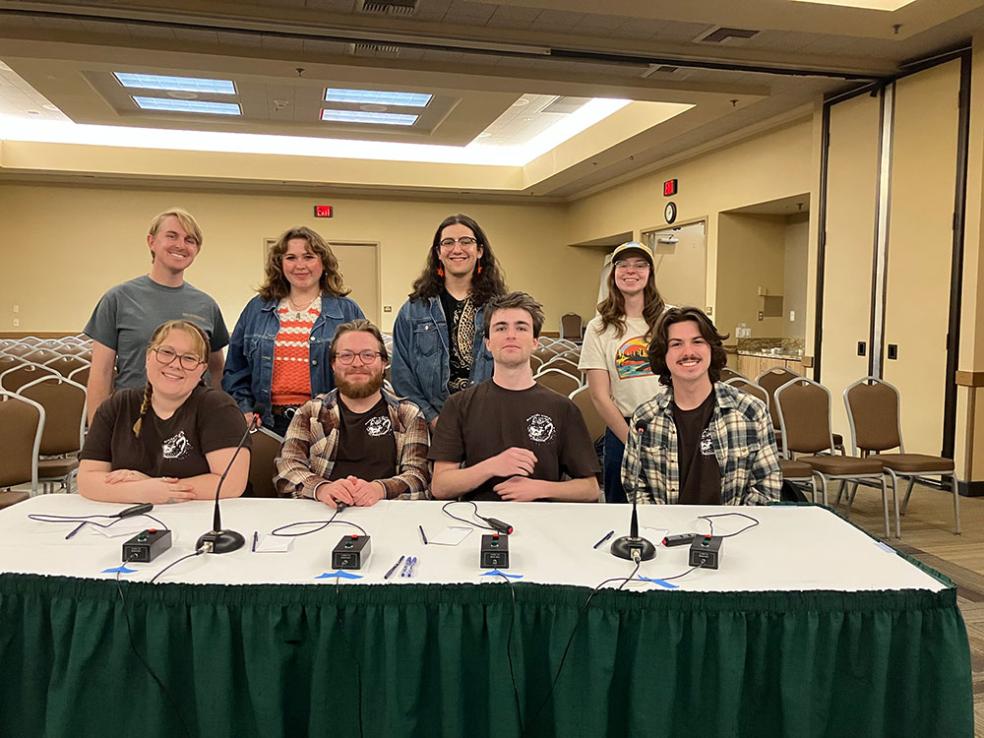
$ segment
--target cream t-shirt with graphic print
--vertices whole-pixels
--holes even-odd
[[[610,326],[599,334],[602,323],[600,316],[596,316],[589,322],[585,332],[578,368],[583,371],[591,369],[603,369],[608,372],[613,400],[624,417],[630,417],[637,407],[663,391],[658,379],[652,372],[648,358],[647,324],[644,318],[626,318],[626,332],[619,337],[615,326]]]

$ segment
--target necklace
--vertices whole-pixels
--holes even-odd
[[[301,312],[309,308],[312,303],[317,299],[317,296],[309,300],[301,306],[295,303],[288,295],[287,299],[288,305],[291,310],[295,312]]]

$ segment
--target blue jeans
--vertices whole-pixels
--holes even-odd
[[[607,503],[627,503],[627,497],[621,481],[621,467],[624,450],[624,445],[610,429],[606,429],[604,440],[603,465],[603,478],[605,499]]]

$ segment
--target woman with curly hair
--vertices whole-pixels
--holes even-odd
[[[484,309],[489,300],[506,292],[505,284],[487,237],[476,221],[466,215],[458,214],[444,219],[436,229],[423,273],[414,283],[409,299],[401,308],[394,324],[392,369],[392,383],[397,392],[421,408],[429,424],[434,427],[443,404],[451,394],[490,378],[492,374],[493,361],[483,342]]]
[[[100,405],[96,412],[80,456],[78,483],[80,494],[91,499],[119,503],[164,503],[213,498],[221,474],[230,462],[247,427],[242,415],[228,394],[202,384],[209,356],[209,342],[203,330],[190,321],[176,320],[163,323],[154,332],[145,355],[146,387],[121,389]],[[248,446],[236,458],[222,487],[222,497],[241,496],[247,482],[250,456]]]
[[[334,384],[328,356],[336,328],[343,323],[365,317],[360,307],[348,297],[335,255],[319,234],[301,225],[286,231],[269,251],[265,268],[265,282],[243,310],[231,337],[222,386],[233,397],[248,420],[252,419],[255,408],[262,408],[261,423],[280,435],[284,434],[296,409],[315,396],[333,390]]]

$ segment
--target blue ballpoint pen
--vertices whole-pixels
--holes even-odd
[[[66,534],[65,540],[68,540],[72,538],[86,525],[87,521],[83,521],[67,535]]]

